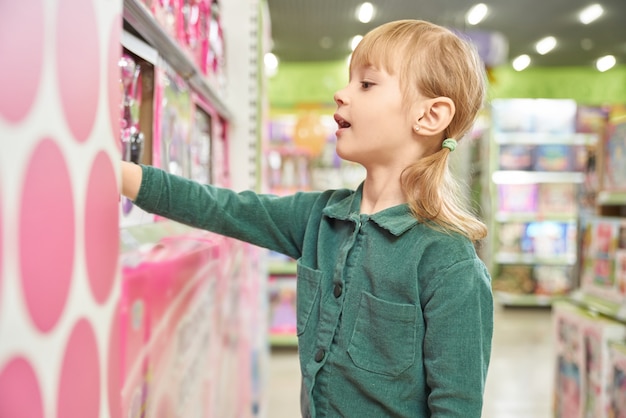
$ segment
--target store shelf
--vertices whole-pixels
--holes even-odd
[[[165,32],[145,5],[138,0],[124,0],[123,17],[141,36],[165,58],[166,62],[200,94],[210,101],[221,115],[228,119],[232,119],[232,114],[220,94],[207,83],[205,77],[186,53],[178,42]]]
[[[597,313],[621,322],[626,323],[626,304],[621,304],[607,300],[607,299],[591,295],[581,290],[578,290],[570,295],[569,300],[586,309]]]
[[[269,342],[271,346],[276,347],[294,347],[298,345],[298,340],[296,335],[292,334],[270,334],[269,338]]]
[[[624,191],[603,191],[598,193],[596,201],[600,205],[626,205],[626,190]]]
[[[562,133],[558,134],[550,133],[524,132],[498,132],[494,134],[494,141],[498,144],[540,145],[554,144],[571,145],[594,145],[597,141],[597,135],[593,134],[575,133]]]
[[[549,307],[556,298],[555,296],[527,294],[517,294],[499,291],[494,292],[495,299],[501,304],[506,306],[525,307],[540,307],[542,306]]]
[[[297,263],[290,261],[270,261],[268,264],[268,273],[271,275],[296,275],[297,271]]]
[[[544,257],[532,254],[522,254],[500,253],[495,254],[495,261],[500,264],[517,264],[540,265],[574,265],[576,262],[576,255],[564,256],[546,256]]]
[[[498,212],[495,216],[495,220],[502,223],[517,222],[531,222],[544,221],[567,222],[572,222],[577,220],[577,214],[567,213],[556,213],[534,212],[515,213],[509,212]]]
[[[526,184],[549,183],[583,183],[584,179],[584,174],[580,172],[556,172],[509,170],[507,171],[501,170],[492,172],[492,181],[496,184]]]

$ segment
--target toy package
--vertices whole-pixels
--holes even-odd
[[[626,115],[621,118],[612,122],[609,127],[609,133],[606,145],[605,162],[605,167],[604,190],[626,190]]]
[[[612,418],[622,418],[626,417],[626,344],[623,342],[611,342],[609,345],[609,370],[607,394],[607,405],[606,416]]]
[[[626,272],[626,222],[621,218],[599,217],[594,217],[585,221],[583,242],[581,278],[581,287],[585,292],[615,303],[622,303],[626,298],[625,282]]]
[[[582,418],[583,399],[585,380],[583,376],[585,364],[583,338],[583,316],[580,310],[572,305],[565,303],[553,303],[553,322],[556,336],[555,347],[556,354],[555,377],[554,418]]]
[[[514,144],[504,144],[500,146],[499,161],[499,166],[501,170],[531,170],[534,164],[534,146],[530,145]]]
[[[577,186],[572,183],[543,183],[538,186],[537,211],[543,214],[552,214],[557,213],[575,216],[578,210],[577,199]]]
[[[498,184],[499,208],[500,212],[529,213],[536,213],[538,200],[537,198],[538,192],[538,188],[537,184]]]
[[[572,157],[573,159],[572,148],[570,145],[558,144],[545,144],[536,146],[535,151],[534,165],[533,169],[536,171],[551,171],[565,172],[574,170],[573,169]]]
[[[585,367],[584,372],[585,382],[583,417],[604,417],[610,402],[608,397],[609,389],[609,382],[611,371],[611,365],[609,357],[609,341],[622,340],[626,335],[626,329],[624,325],[598,316],[586,318],[583,328],[583,336]]]

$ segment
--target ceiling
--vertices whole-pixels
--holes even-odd
[[[364,35],[368,30],[387,21],[410,18],[427,20],[462,31],[471,30],[498,32],[506,39],[508,46],[508,61],[521,54],[531,55],[533,66],[591,66],[598,57],[609,54],[614,55],[618,63],[626,63],[626,0],[598,0],[604,9],[604,15],[590,25],[583,25],[577,21],[577,13],[594,0],[497,0],[492,3],[486,2],[490,10],[486,18],[479,25],[468,28],[464,21],[464,15],[475,2],[471,0],[369,0],[374,6],[376,11],[373,20],[365,25],[355,19],[355,11],[363,0],[268,0],[273,46],[272,52],[283,62],[306,61],[335,61],[345,59],[350,52],[350,40],[356,34]],[[556,37],[560,44],[551,52],[542,56],[535,52],[534,45],[538,40],[549,35]]]

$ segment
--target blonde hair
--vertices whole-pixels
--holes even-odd
[[[382,69],[391,74],[398,74],[405,102],[411,104],[421,95],[428,98],[447,97],[454,102],[455,112],[450,124],[444,131],[441,139],[454,138],[458,141],[470,130],[483,104],[486,87],[484,67],[473,46],[445,28],[422,20],[401,20],[384,24],[370,31],[361,41],[353,53],[349,69],[370,65]],[[460,184],[450,174],[448,166],[449,149],[438,147],[432,154],[422,158],[404,170],[401,182],[413,215],[418,219],[435,228],[459,233],[474,241],[484,238],[487,234],[487,227],[472,214],[462,196]]]

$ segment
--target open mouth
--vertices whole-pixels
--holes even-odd
[[[336,114],[335,113],[334,118],[339,128],[348,128],[352,125],[340,116],[341,115]]]

